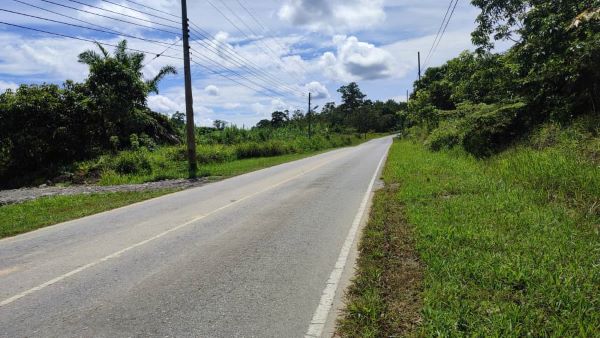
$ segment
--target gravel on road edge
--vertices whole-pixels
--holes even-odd
[[[77,185],[65,187],[51,186],[44,186],[29,188],[24,188],[9,190],[0,190],[0,206],[34,200],[41,197],[56,196],[61,196],[85,194],[125,192],[130,192],[154,190],[174,188],[187,189],[204,185],[215,180],[214,179],[204,178],[200,179],[184,179],[168,180],[138,184],[117,185],[111,186],[85,185]]]

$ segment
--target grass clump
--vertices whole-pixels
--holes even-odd
[[[0,238],[13,236],[47,226],[113,209],[160,196],[177,191],[173,189],[164,189],[162,190],[139,192],[125,192],[67,196],[44,197],[31,201],[16,204],[0,206]]]

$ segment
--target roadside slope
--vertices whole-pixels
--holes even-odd
[[[542,153],[527,157],[527,150],[516,150],[492,161],[479,161],[457,151],[433,153],[412,142],[397,140],[392,147],[384,173],[386,188],[377,194],[371,221],[366,229],[361,247],[358,275],[351,290],[344,318],[339,322],[338,333],[343,337],[420,336],[595,336],[600,328],[600,268],[597,263],[600,259],[599,216],[594,206],[599,194],[582,194],[564,199],[572,191],[592,191],[599,177],[589,176],[594,170],[592,166],[572,166],[555,155],[546,158]],[[406,266],[407,253],[416,252],[424,270],[423,278],[408,279],[414,273],[413,266]],[[571,177],[551,176],[567,167]],[[570,179],[570,185],[550,184],[552,180]],[[396,238],[413,233],[410,240]],[[531,168],[537,168],[541,171],[534,175]],[[538,181],[533,185],[528,184],[527,179]]]

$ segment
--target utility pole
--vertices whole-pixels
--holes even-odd
[[[421,61],[420,52],[418,52],[418,75],[420,81],[421,79]]]
[[[408,104],[409,98],[409,90],[407,90],[406,93],[406,101]]]
[[[309,91],[308,100],[308,110],[307,114],[308,120],[308,134],[310,140],[312,132],[311,130],[312,116],[311,109],[311,94]]]
[[[187,0],[181,0],[182,16],[182,29],[183,43],[184,65],[185,91],[186,113],[187,135],[188,160],[189,164],[189,178],[196,178],[197,167],[196,156],[195,131],[192,86],[190,59],[189,30],[189,22],[187,14]]]

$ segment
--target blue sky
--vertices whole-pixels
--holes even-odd
[[[277,109],[306,109],[306,93],[312,92],[316,106],[339,99],[336,88],[355,80],[371,99],[403,101],[417,74],[417,52],[427,55],[448,5],[447,1],[431,0],[188,0],[190,21],[211,35],[202,39],[195,31],[192,56],[195,62],[215,70],[214,62],[225,64],[244,79],[233,73],[228,74],[253,88],[247,88],[208,71],[204,67],[193,64],[194,105],[197,124],[210,125],[217,118],[239,125],[251,126]],[[181,58],[181,49],[175,34],[163,31],[176,31],[176,17],[144,9],[126,0],[49,0],[55,4],[40,0],[2,0],[0,8],[81,25],[94,24],[133,36],[157,41],[163,44],[128,38],[131,47],[155,53],[163,52],[168,44],[177,44],[164,54]],[[91,43],[21,29],[0,24],[0,91],[25,83],[62,83],[66,78],[81,82],[87,75],[86,66],[77,63],[77,55],[84,50],[95,48]],[[437,66],[466,49],[471,49],[470,36],[478,11],[466,0],[459,3],[445,36],[427,65]],[[112,35],[0,11],[0,21],[79,37],[114,45],[121,38]],[[149,98],[149,104],[152,109],[168,114],[184,109],[183,76],[171,76],[161,84],[160,93]],[[137,0],[151,7],[178,16],[180,12],[179,0]],[[123,19],[152,27],[144,28],[59,6],[63,5],[115,17],[119,15],[85,6],[80,3],[131,16]],[[161,57],[148,63],[144,71],[149,78],[163,66],[169,64],[182,69],[181,60]],[[62,17],[22,3],[30,4],[67,15],[78,20]],[[135,8],[170,20],[165,20],[130,10],[117,5]],[[256,84],[275,90],[277,94],[258,88]],[[253,64],[251,70],[241,67],[241,62]],[[220,12],[224,13],[233,23],[229,22]]]

